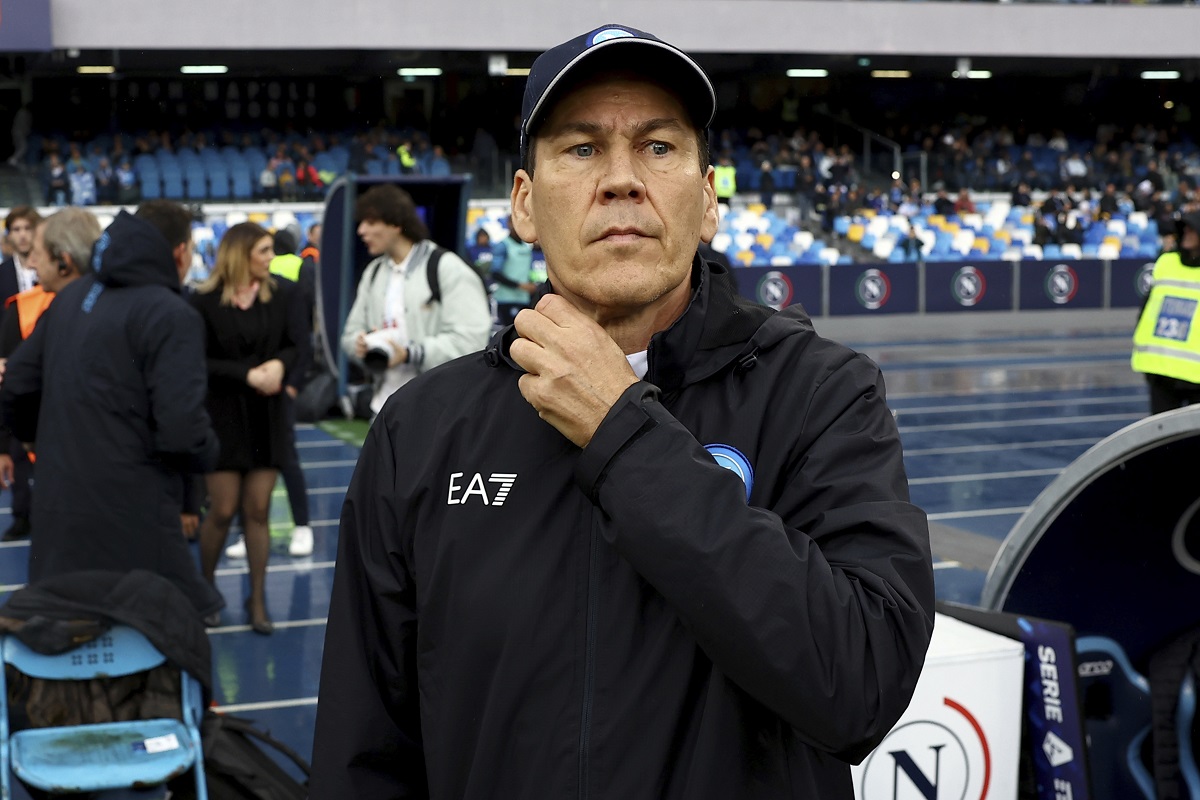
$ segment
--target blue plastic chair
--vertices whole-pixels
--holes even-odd
[[[197,800],[208,800],[199,725],[202,713],[202,693],[198,682],[185,672],[181,674],[182,721],[168,718],[30,729],[10,733],[4,669],[0,669],[0,798],[11,798],[10,771],[28,785],[58,794],[94,792],[159,785],[191,768],[194,775]],[[139,632],[127,626],[114,626],[106,635],[59,655],[45,655],[32,651],[13,635],[5,636],[0,644],[4,663],[31,677],[47,680],[86,680],[103,676],[124,676],[152,669],[165,663],[165,657]]]

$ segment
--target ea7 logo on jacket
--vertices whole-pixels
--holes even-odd
[[[492,473],[486,478],[478,472],[464,482],[465,472],[455,472],[450,475],[447,504],[452,505],[466,504],[474,499],[484,505],[503,506],[517,477],[516,473]]]

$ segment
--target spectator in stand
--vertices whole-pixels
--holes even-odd
[[[900,215],[910,219],[920,214],[921,210],[919,199],[919,195],[909,193],[904,195],[896,211]]]
[[[1090,168],[1080,152],[1073,152],[1063,157],[1060,168],[1060,179],[1064,184],[1087,185],[1090,179]]]
[[[1119,199],[1117,193],[1117,188],[1114,183],[1109,182],[1105,184],[1103,193],[1097,202],[1097,219],[1104,220],[1108,220],[1119,211]]]
[[[45,181],[47,197],[52,205],[59,206],[66,206],[70,183],[66,168],[57,153],[51,152],[48,156]]]
[[[120,162],[115,174],[117,189],[116,199],[119,204],[127,204],[138,201],[141,195],[136,172],[128,158]]]
[[[117,195],[117,182],[116,175],[108,158],[101,155],[97,162],[97,167],[94,175],[96,187],[97,203],[104,205],[109,205],[116,201]]]
[[[324,187],[324,183],[311,163],[301,158],[296,164],[295,176],[297,195],[302,199],[320,199]]]
[[[446,158],[444,150],[440,145],[434,145],[431,150],[427,166],[427,174],[433,177],[445,177],[451,175],[452,172],[449,160]]]
[[[795,200],[799,215],[800,224],[803,225],[811,221],[813,209],[813,196],[817,181],[815,169],[810,155],[804,153],[799,155],[796,173]]]
[[[964,188],[959,191],[954,202],[954,213],[958,215],[971,214],[976,213],[976,207],[968,190]]]
[[[906,261],[915,262],[919,261],[922,257],[923,251],[922,252],[923,243],[915,226],[910,224],[908,231],[905,237],[897,243],[900,248]]]
[[[1022,207],[1026,208],[1032,206],[1033,202],[1029,185],[1023,181],[1020,181],[1012,192],[1011,197],[1011,206],[1016,207]]]
[[[94,176],[88,169],[85,162],[75,162],[74,170],[70,177],[72,206],[83,207],[95,205],[97,200],[96,181]]]
[[[773,173],[773,168],[771,162],[765,160],[761,162],[760,168],[761,172],[759,189],[760,193],[760,201],[767,212],[772,209],[776,185]]]
[[[947,217],[953,216],[956,212],[956,203],[950,199],[945,189],[939,189],[936,194],[933,203],[934,213]]]
[[[278,174],[269,162],[260,172],[258,181],[259,185],[259,199],[271,201],[280,199],[279,184]]]

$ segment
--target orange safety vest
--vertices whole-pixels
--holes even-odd
[[[40,285],[35,286],[10,298],[6,302],[6,307],[16,304],[17,313],[22,339],[26,339],[33,331],[38,320],[48,307],[56,295],[47,291]],[[36,453],[32,450],[28,450],[27,455],[30,463],[36,463]]]
[[[38,320],[48,307],[54,298],[54,293],[44,290],[42,286],[37,285],[10,298],[6,303],[6,307],[15,303],[17,308],[19,323],[22,339],[27,338],[32,332]]]

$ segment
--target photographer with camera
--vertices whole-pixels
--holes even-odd
[[[341,337],[341,349],[372,376],[374,388],[370,403],[371,413],[376,415],[389,395],[417,375],[460,356],[484,348],[491,331],[490,309],[484,286],[473,269],[454,253],[441,250],[433,243],[410,195],[395,185],[385,184],[373,187],[356,200],[357,233],[374,259],[365,269]],[[437,258],[435,270],[428,269],[430,258]],[[438,282],[435,290],[431,285],[431,272]]]

